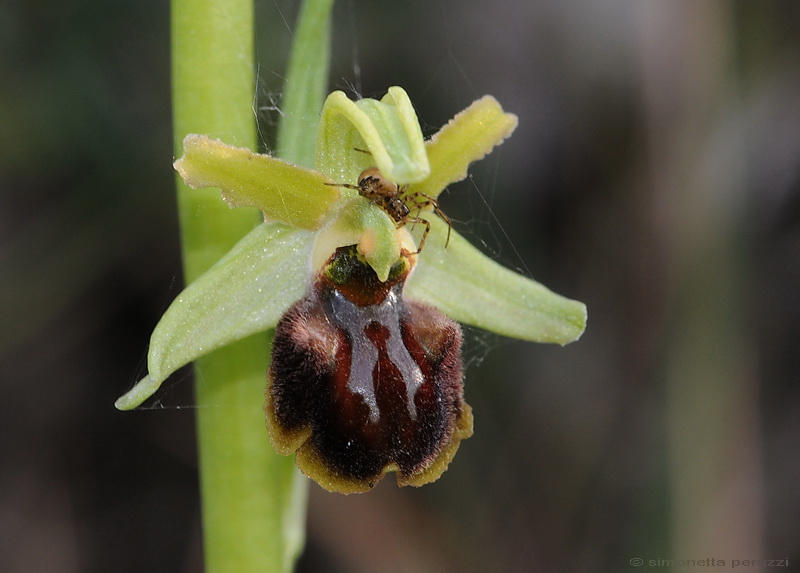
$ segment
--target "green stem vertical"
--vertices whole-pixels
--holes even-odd
[[[302,544],[306,486],[294,468],[293,459],[276,456],[270,446],[264,425],[262,406],[269,355],[269,337],[262,333],[215,352],[196,362],[196,401],[206,573],[231,572],[277,572],[290,570]],[[204,133],[235,145],[256,148],[256,133],[252,107],[254,88],[253,9],[252,0],[172,0],[172,44],[175,156],[182,155],[181,142],[187,133]],[[235,244],[239,239],[262,220],[256,210],[230,209],[221,199],[217,189],[189,190],[178,177],[178,200],[186,283],[199,276]]]

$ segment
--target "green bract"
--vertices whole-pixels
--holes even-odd
[[[469,164],[485,156],[513,132],[518,120],[487,95],[457,115],[430,140],[424,141],[414,109],[404,89],[392,86],[382,100],[364,99],[354,102],[338,91],[329,95],[322,110],[316,148],[315,172],[199,135],[186,136],[183,156],[174,164],[186,183],[195,188],[217,186],[231,206],[254,206],[263,211],[266,222],[247,235],[226,256],[182,292],[166,312],[152,334],[148,359],[149,374],[115,403],[122,410],[135,408],[152,395],[172,372],[208,352],[249,335],[274,327],[285,311],[305,293],[310,277],[338,247],[356,243],[379,278],[385,281],[403,246],[413,252],[413,240],[404,227],[398,228],[389,215],[354,191],[339,184],[356,185],[361,171],[376,166],[387,179],[406,188],[405,194],[423,193],[434,199],[449,184],[465,178]],[[431,305],[460,322],[524,340],[565,344],[577,339],[585,329],[586,309],[582,303],[556,295],[540,284],[508,270],[487,258],[454,230],[446,249],[447,223],[430,214],[431,233],[403,294]]]

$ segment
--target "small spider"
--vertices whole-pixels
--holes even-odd
[[[384,177],[378,169],[373,167],[365,170],[358,176],[358,185],[344,184],[329,184],[356,190],[364,197],[387,213],[395,222],[398,228],[409,223],[415,224],[419,223],[425,225],[416,254],[419,254],[422,250],[431,227],[429,221],[419,216],[420,210],[430,205],[436,214],[440,216],[448,225],[448,231],[445,248],[448,246],[453,222],[442,212],[437,200],[422,192],[416,192],[403,196],[407,186],[402,187]],[[417,217],[411,217],[412,210],[416,211]]]

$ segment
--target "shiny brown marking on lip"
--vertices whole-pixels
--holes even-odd
[[[421,485],[437,479],[449,464],[461,440],[472,434],[472,412],[463,399],[460,327],[438,311],[423,304],[403,299],[401,290],[407,273],[400,272],[387,291],[383,286],[350,299],[350,290],[370,289],[373,284],[361,268],[354,249],[340,249],[328,265],[342,265],[326,271],[308,294],[285,314],[276,330],[266,405],[268,429],[277,451],[285,455],[297,451],[298,467],[328,490],[346,493],[366,491],[388,471],[398,471],[398,484]],[[386,292],[380,301],[375,291]],[[357,302],[378,301],[364,306]]]

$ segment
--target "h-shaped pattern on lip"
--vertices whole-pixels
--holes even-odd
[[[370,409],[370,423],[377,423],[381,417],[376,395],[376,382],[392,374],[387,370],[396,369],[405,387],[408,410],[412,420],[416,420],[417,416],[414,398],[417,390],[424,381],[423,373],[403,342],[400,322],[398,285],[391,289],[385,299],[380,303],[366,307],[357,306],[338,291],[334,290],[330,295],[331,317],[336,325],[347,333],[351,347],[350,371],[347,386],[352,392],[361,396]]]

